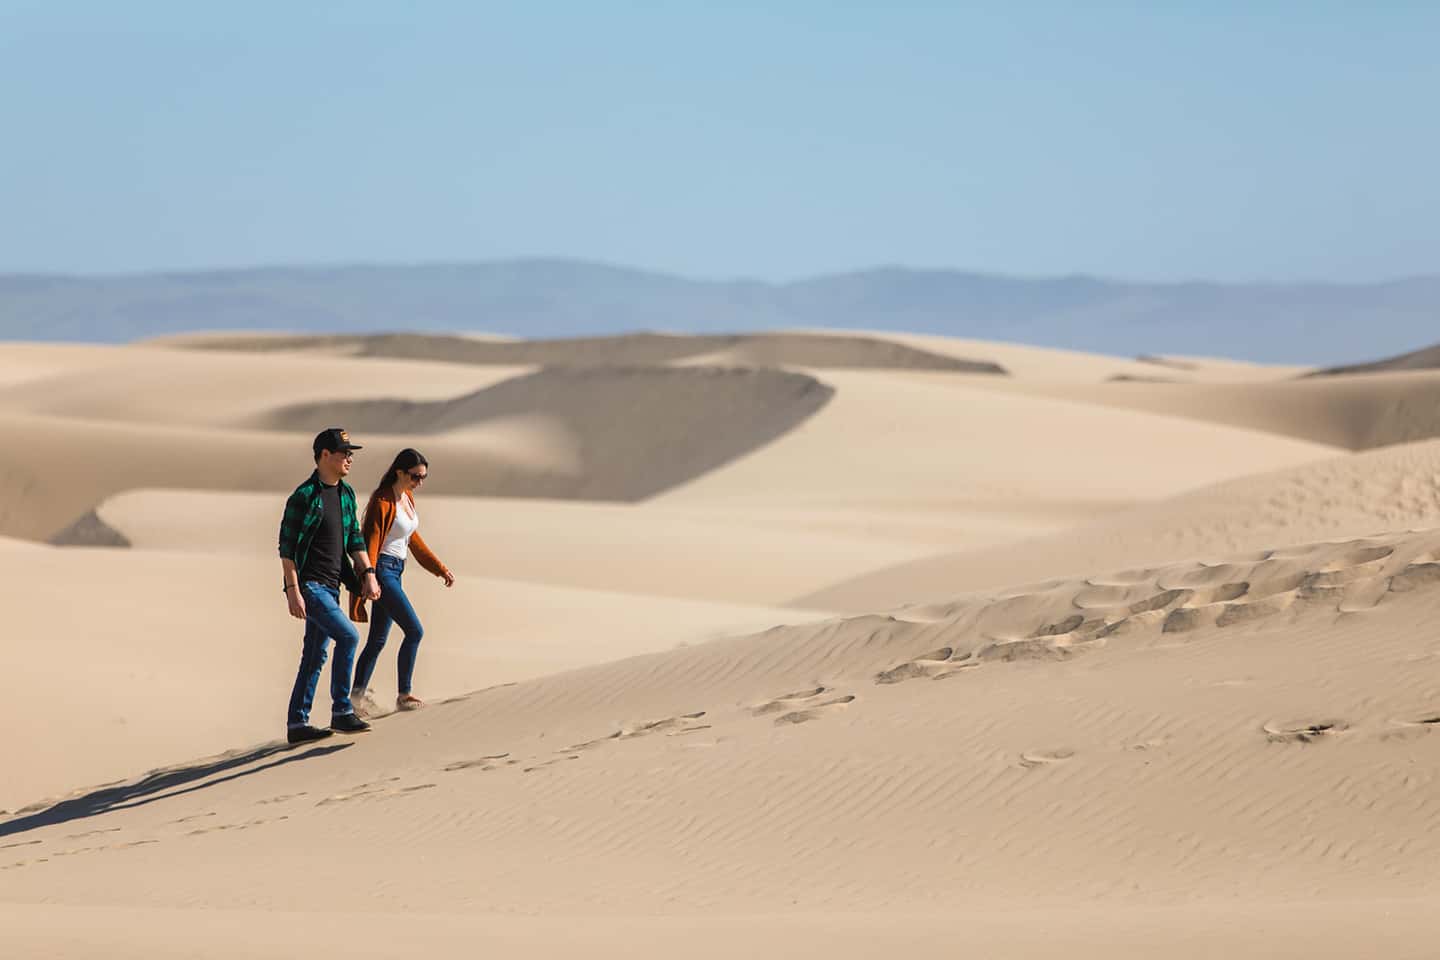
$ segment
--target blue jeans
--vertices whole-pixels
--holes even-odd
[[[354,713],[349,697],[351,672],[359,638],[358,633],[340,606],[338,590],[313,581],[305,581],[300,588],[306,607],[306,620],[302,656],[290,700],[287,721],[290,727],[306,725],[322,669],[326,660],[329,641],[335,640],[335,658],[332,664],[330,689],[333,717]]]
[[[411,693],[414,669],[420,643],[423,636],[423,627],[402,587],[402,576],[406,562],[388,555],[381,555],[376,564],[377,576],[381,590],[381,598],[372,604],[372,616],[366,645],[359,658],[355,671],[354,688],[361,690],[368,688],[378,657],[386,644],[392,624],[398,624],[405,635],[398,655],[398,693],[402,695]]]

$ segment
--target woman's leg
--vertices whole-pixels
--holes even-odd
[[[393,588],[398,589],[398,579],[388,576],[386,567],[377,568],[377,579],[380,583],[382,594],[381,599],[371,603],[370,616],[370,624],[366,644],[357,662],[353,684],[354,689],[363,692],[368,688],[380,654],[385,647],[393,620],[387,611],[383,602],[386,594]]]
[[[403,630],[404,638],[400,648],[398,662],[398,693],[403,696],[411,693],[414,669],[418,653],[418,648],[423,636],[423,627],[401,584],[400,572],[395,572],[392,583],[388,581],[382,582],[382,596],[380,602],[384,604],[388,615]]]

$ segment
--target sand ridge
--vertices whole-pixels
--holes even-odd
[[[255,351],[326,351],[351,356],[414,359],[449,363],[551,366],[658,366],[670,364],[737,366],[798,366],[817,369],[858,368],[922,369],[993,375],[1007,372],[993,361],[968,359],[949,352],[932,352],[887,338],[826,331],[727,335],[685,335],[654,332],[547,340],[510,340],[439,334],[382,334],[346,337],[320,336],[255,336],[219,335],[150,341],[188,349]]]

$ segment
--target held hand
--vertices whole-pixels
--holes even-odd
[[[306,610],[304,600],[298,587],[285,591],[287,599],[289,612],[292,617],[302,620],[306,619]]]
[[[372,572],[365,575],[363,586],[363,596],[368,600],[373,601],[378,599],[381,595],[381,590],[376,577]]]
[[[455,577],[447,568],[442,576],[445,586],[448,588],[453,586],[455,582]]]

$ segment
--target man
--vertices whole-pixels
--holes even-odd
[[[349,473],[354,451],[361,449],[342,428],[328,428],[317,435],[312,443],[316,469],[287,499],[279,535],[279,554],[282,562],[283,588],[291,616],[306,621],[302,656],[290,700],[287,719],[287,742],[294,744],[328,738],[333,732],[360,733],[371,727],[355,714],[349,696],[353,665],[359,637],[338,600],[341,583],[372,601],[381,595],[375,571],[370,565],[356,514],[356,493],[344,479]],[[310,710],[331,638],[335,641],[335,656],[331,669],[332,721],[328,730],[309,725]]]

